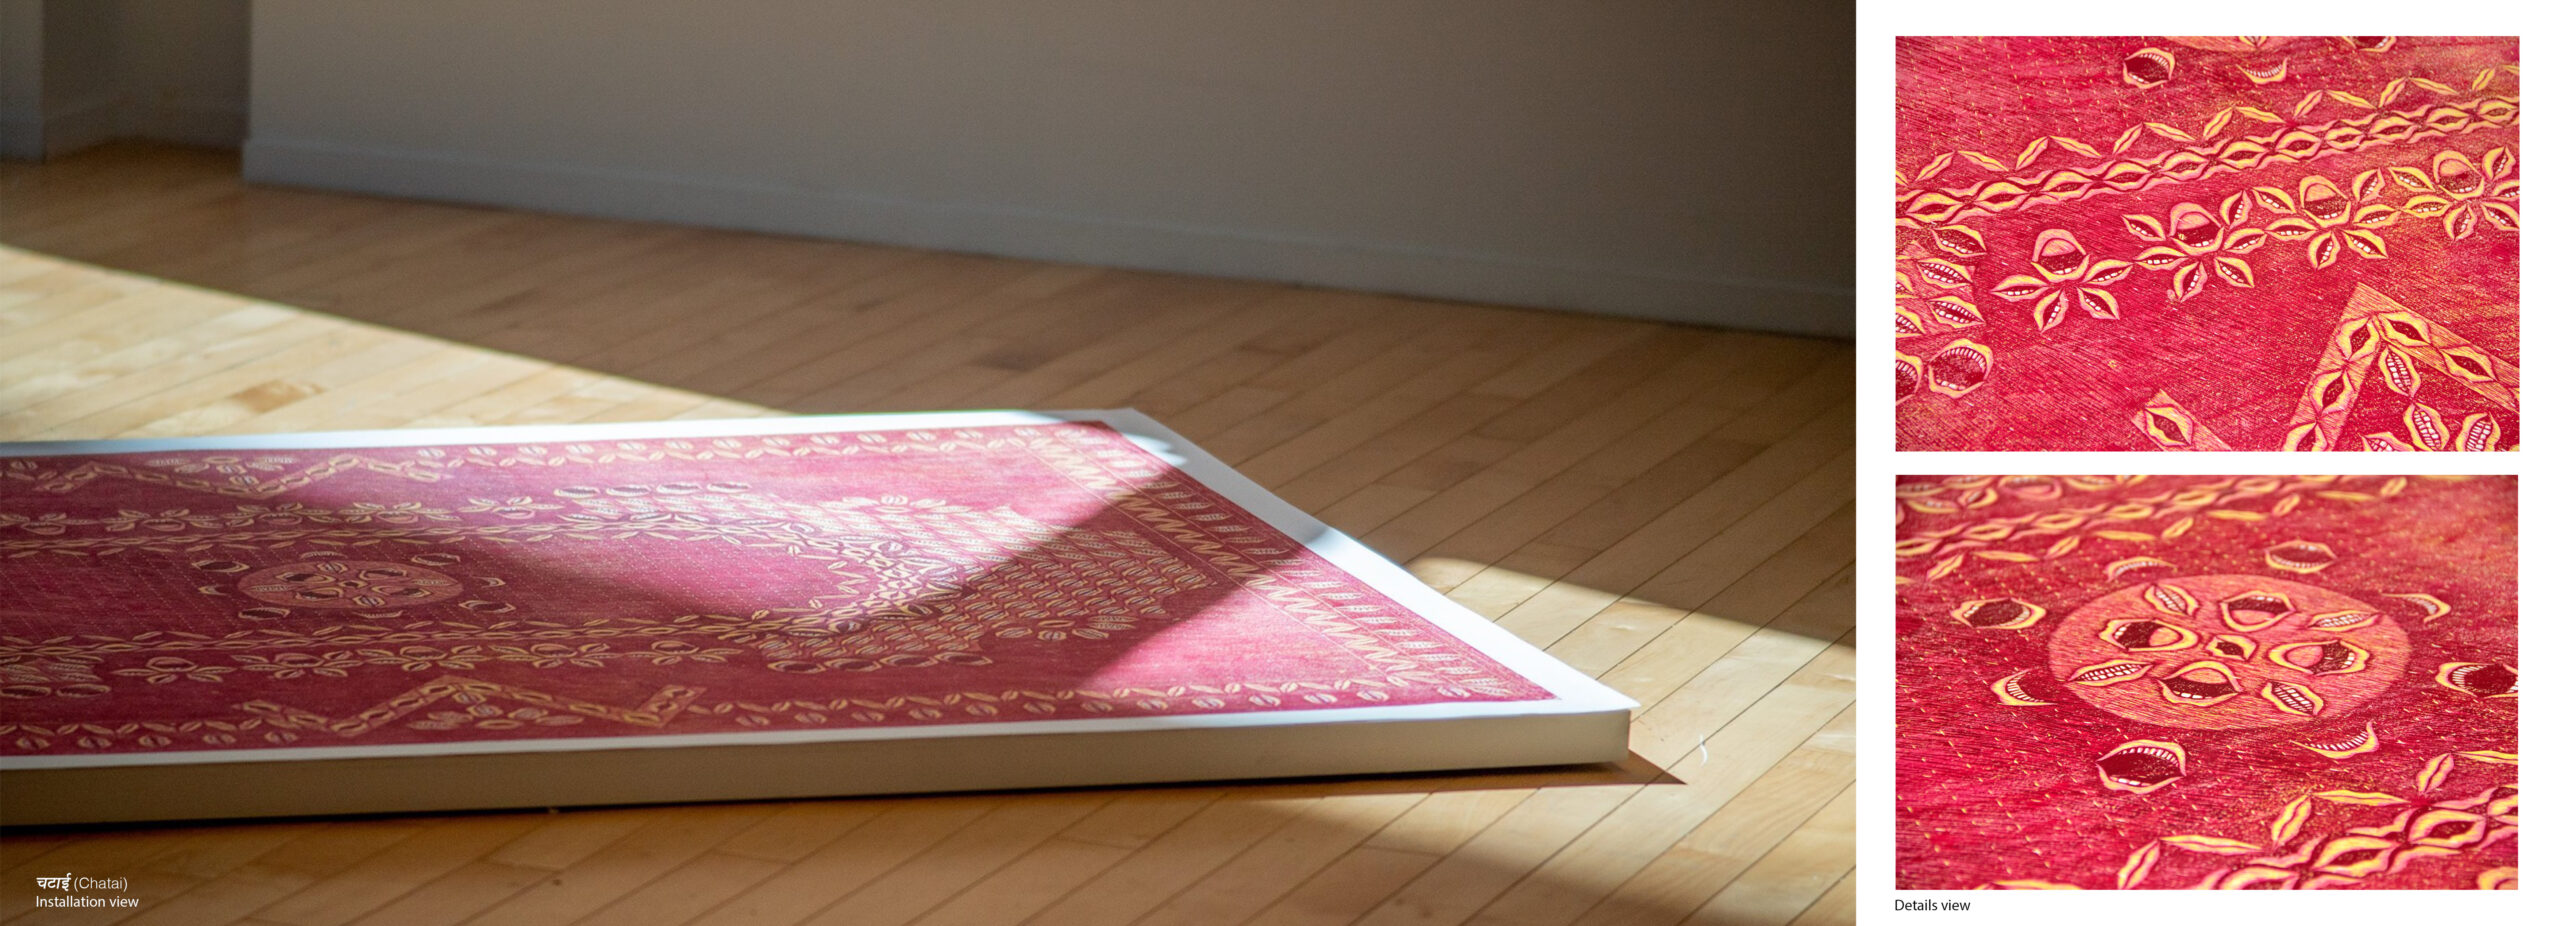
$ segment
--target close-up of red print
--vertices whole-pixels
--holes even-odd
[[[1896,488],[1894,845],[1897,889],[2454,889],[2514,887],[2517,879],[2518,790],[2516,481],[2511,477],[2289,476],[1903,477]]]
[[[1896,42],[1895,444],[1899,450],[2514,450],[2519,438],[2520,47],[2514,37],[1903,37]]]

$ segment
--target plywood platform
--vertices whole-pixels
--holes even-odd
[[[1133,406],[1165,422],[1280,496],[1406,565],[1435,588],[1640,703],[1630,761],[1569,771],[142,828],[0,832],[0,909],[26,923],[36,873],[129,877],[143,905],[123,922],[406,923],[1518,923],[1839,922],[1851,918],[1852,730],[1850,359],[1846,345],[1542,312],[241,186],[224,155],[128,147],[40,166],[1,164],[0,439],[66,439],[999,407]]]

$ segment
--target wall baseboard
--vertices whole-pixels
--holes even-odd
[[[1453,300],[1613,314],[1727,327],[1835,337],[1852,334],[1849,288],[1592,266],[1568,266],[1505,257],[1217,228],[1138,223],[1116,219],[960,203],[921,202],[833,190],[691,176],[504,162],[438,152],[388,149],[252,136],[244,147],[244,176],[255,182],[638,220],[871,242],[1014,257],[1263,280]]]

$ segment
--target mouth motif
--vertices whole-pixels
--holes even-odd
[[[1932,390],[1950,396],[1962,396],[1980,387],[1987,378],[1992,362],[1988,349],[1970,340],[1961,339],[1949,344],[1927,362],[1929,386]]]
[[[1897,353],[1895,367],[1896,397],[1897,403],[1907,399],[1921,391],[1923,384],[1922,361],[1918,358]]]
[[[2150,88],[2166,82],[2174,75],[2175,58],[2169,51],[2155,47],[2148,47],[2139,50],[2128,56],[2122,63],[2122,79],[2128,84],[2138,88]]]
[[[2517,697],[2517,671],[2511,666],[2475,663],[2446,663],[2441,666],[2436,676],[2438,685],[2481,698]]]
[[[1993,693],[2004,704],[2015,706],[2049,706],[2058,702],[2037,699],[2025,690],[2019,681],[2028,674],[2028,670],[2021,670],[1997,681],[1991,686]]]
[[[2287,77],[2289,66],[2289,59],[2282,59],[2271,66],[2260,68],[2252,68],[2246,65],[2239,65],[2238,69],[2255,84],[2265,84],[2279,82]]]
[[[2056,229],[2041,232],[2035,245],[2034,264],[2051,279],[2066,279],[2078,273],[2087,261],[2086,253],[2069,231]]]
[[[2255,654],[2258,645],[2252,638],[2229,634],[2218,634],[2206,646],[2207,651],[2215,655],[2245,661]]]
[[[2372,723],[2368,722],[2360,733],[2332,742],[2299,742],[2295,743],[2306,749],[2332,759],[2342,759],[2375,751],[2379,745]]]
[[[2172,564],[2160,559],[2149,557],[2132,557],[2112,562],[2107,568],[2107,574],[2111,580],[2121,581],[2125,575],[2139,570],[2157,568],[2164,569],[2171,568]]]
[[[2222,604],[2223,619],[2226,625],[2235,631],[2254,632],[2274,625],[2294,610],[2289,600],[2281,594],[2250,591],[2226,600]]]
[[[2191,203],[2183,203],[2171,211],[2171,238],[2192,251],[2210,250],[2220,241],[2224,231],[2224,226],[2202,207]]]
[[[2323,543],[2296,540],[2280,544],[2265,551],[2264,557],[2268,565],[2277,569],[2306,574],[2318,572],[2336,562],[2336,553]]]
[[[2259,692],[2260,696],[2283,712],[2308,717],[2316,716],[2325,708],[2325,700],[2308,688],[2281,682],[2269,681]]]
[[[2159,682],[2163,699],[2169,703],[2191,707],[2207,707],[2221,703],[2237,695],[2240,691],[2228,666],[2217,661],[2205,660],[2187,665]]]
[[[2322,630],[2341,630],[2365,626],[2378,619],[2379,615],[2372,612],[2358,611],[2351,611],[2333,612],[2314,616],[2306,623],[2310,628]]]
[[[2366,669],[2371,654],[2360,646],[2343,641],[2303,641],[2278,646],[2269,652],[2270,660],[2277,664],[2316,676],[2354,673]]]
[[[2099,663],[2077,669],[2067,681],[2071,683],[2090,687],[2106,687],[2142,677],[2151,664],[2142,660],[2118,659]]]
[[[1969,600],[1958,606],[1952,616],[1960,622],[1978,629],[2017,630],[2033,625],[2045,615],[2046,610],[2039,606],[2012,598]]]
[[[2182,649],[2193,645],[2198,638],[2196,633],[2188,629],[2148,619],[2120,619],[2109,622],[2101,632],[2102,638],[2127,652],[2152,652]]]
[[[2134,740],[2120,745],[2099,758],[2096,763],[2102,784],[2105,788],[2139,794],[2147,794],[2180,779],[2187,773],[2186,756],[2182,747],[2166,741]]]

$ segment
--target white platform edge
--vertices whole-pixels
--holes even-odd
[[[480,428],[381,430],[161,439],[0,443],[0,458],[216,450],[259,450],[716,437],[880,430],[989,428],[1074,422],[1104,423],[1421,616],[1556,696],[1548,700],[973,724],[851,730],[781,731],[461,743],[197,751],[162,754],[0,757],[7,794],[0,823],[13,824],[763,798],[1139,783],[1593,763],[1623,759],[1634,700],[1605,687],[1424,585],[1388,559],[1300,511],[1151,418],[1131,409],[944,412]]]

